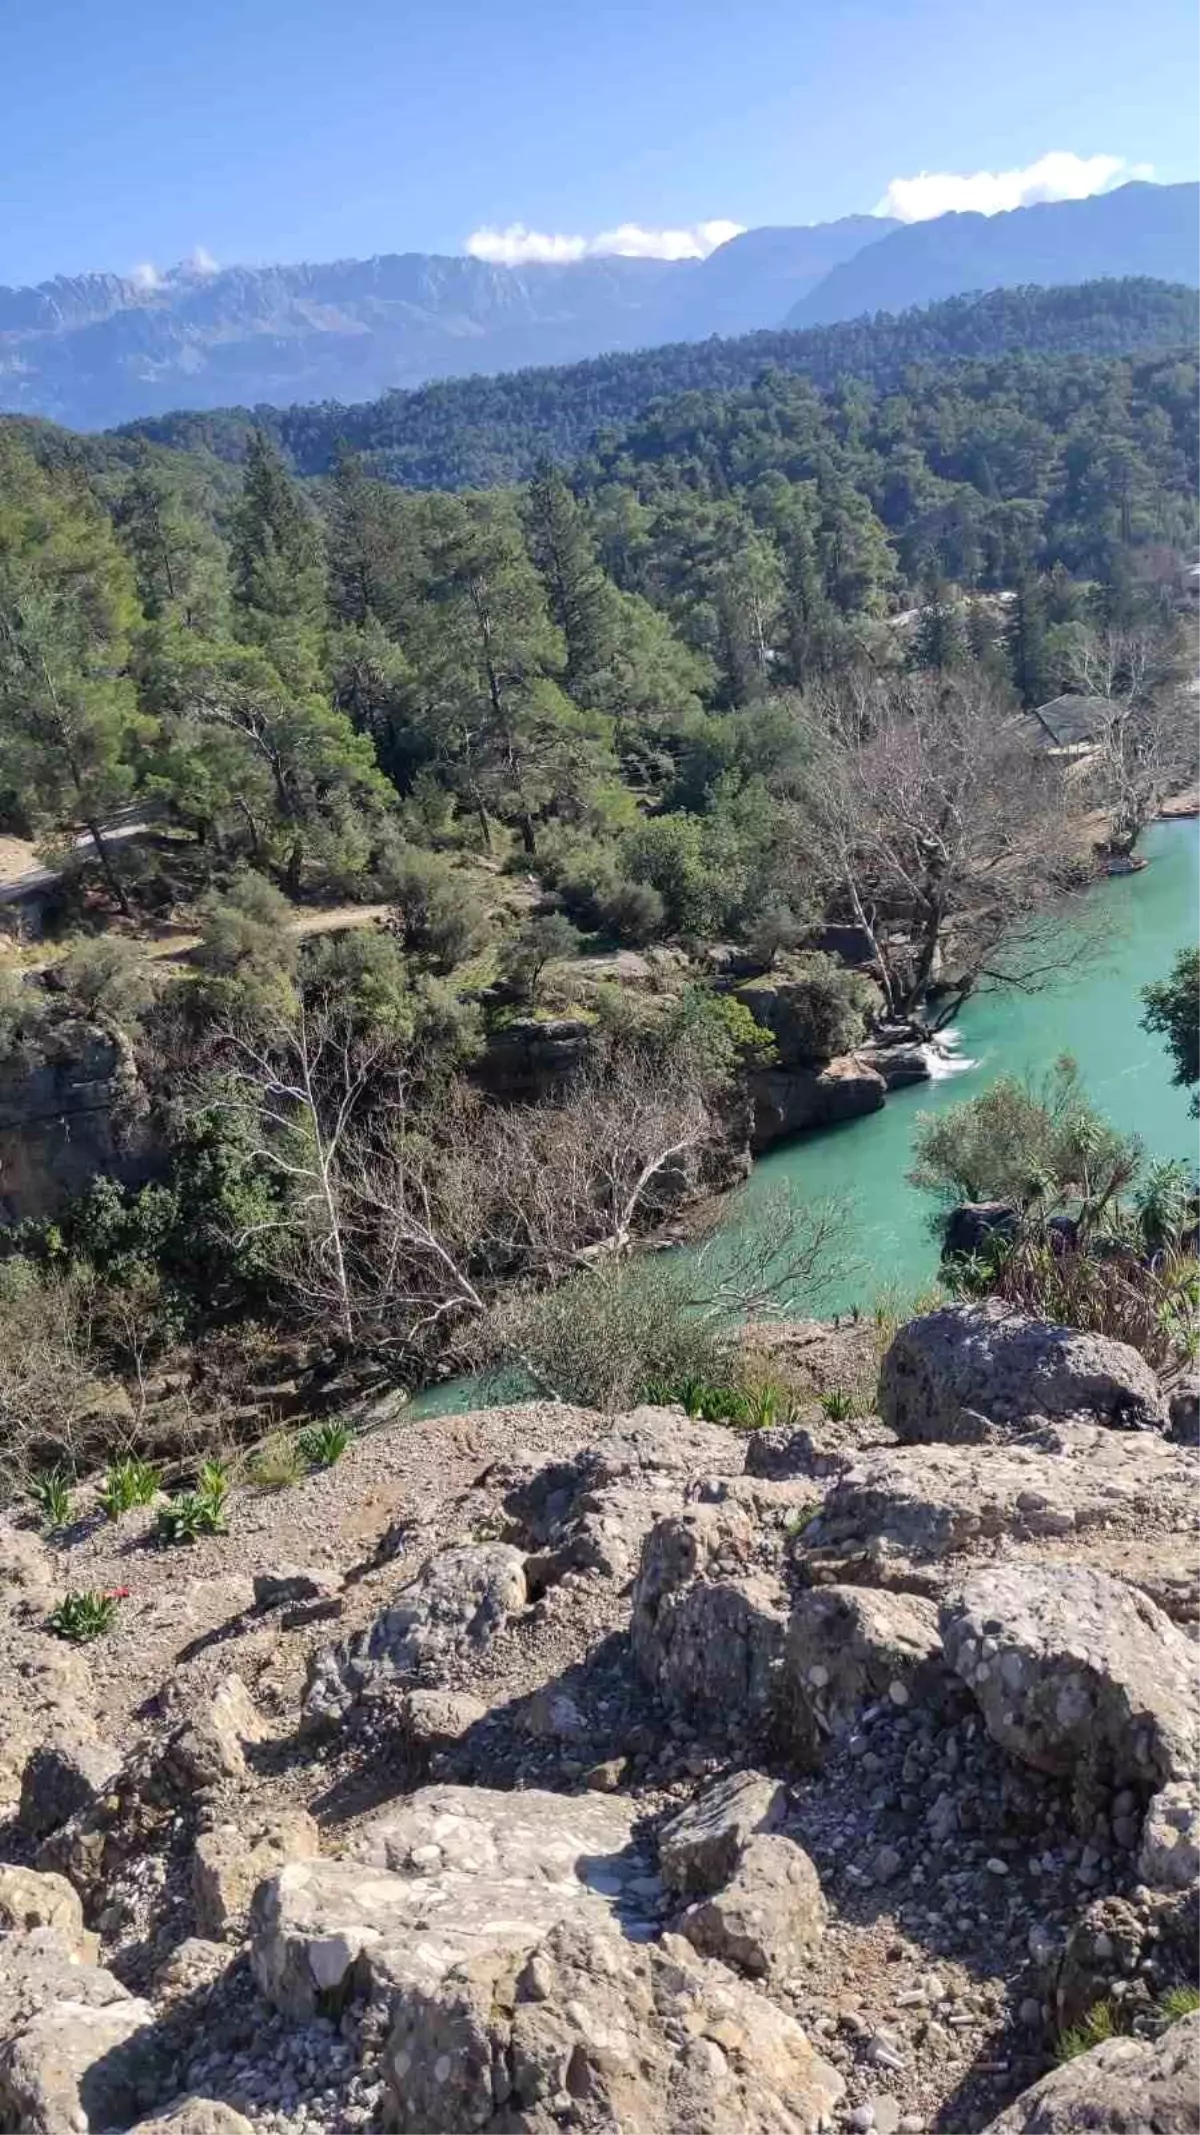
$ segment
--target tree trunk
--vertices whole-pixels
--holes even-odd
[[[85,826],[92,840],[103,876],[123,916],[127,918],[133,918],[132,908],[116,870],[99,824],[94,820],[87,820]]]

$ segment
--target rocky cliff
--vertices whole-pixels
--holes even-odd
[[[1044,2135],[1195,2128],[1195,2016],[1179,2017],[1197,1973],[1196,1448],[1174,1442],[1171,1407],[1131,1349],[965,1306],[908,1325],[882,1360],[877,1412],[834,1423],[800,1390],[789,1422],[745,1436],[659,1407],[612,1419],[548,1403],[365,1431],[339,1465],[285,1491],[235,1490],[227,1532],[172,1552],[150,1546],[152,1508],[115,1524],[85,1518],[51,1548],[19,1517],[0,1527],[0,1790],[11,1814],[0,1838],[0,2125],[62,2135],[132,2126],[184,2135],[311,2135],[369,2127],[543,2135],[564,2127],[684,2135],[811,2135],[836,2130]],[[47,1618],[65,1589],[120,1589],[113,1626],[85,1648],[52,1637]],[[811,1369],[843,1379],[863,1332],[804,1332]],[[1055,2039],[1101,2001],[1112,2038],[1055,2068]]]

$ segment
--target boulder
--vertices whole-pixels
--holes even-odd
[[[786,1793],[779,1783],[757,1771],[743,1771],[722,1779],[704,1791],[661,1826],[658,1835],[659,1866],[663,1881],[670,1890],[684,1896],[717,1890],[730,1878],[752,1836],[776,1830],[786,1811]]]
[[[1191,1457],[1156,1435],[1116,1433],[1099,1426],[1049,1426],[1041,1445],[900,1447],[860,1453],[828,1491],[820,1510],[804,1531],[798,1567],[805,1580],[904,1586],[939,1596],[968,1557],[994,1559],[999,1551],[1027,1546],[1107,1568],[1144,1587],[1169,1613],[1187,1621],[1196,1614],[1195,1469]]]
[[[942,1606],[940,1621],[946,1660],[972,1691],[992,1736],[1006,1751],[1039,1770],[1071,1778],[1081,1804],[1127,1786],[1146,1792],[1193,1775],[1196,1756],[1195,1646],[1146,1596],[1102,1573],[1084,1567],[1012,1564],[971,1574],[959,1595]]]
[[[395,2126],[416,2135],[454,2135],[466,2128],[522,2135],[551,2135],[571,2100],[581,2125],[653,2135],[815,2135],[827,2126],[845,2087],[837,2071],[817,2054],[793,2017],[675,1935],[647,1948],[636,1946],[589,1920],[577,1917],[552,1929],[522,1963],[493,1958],[465,1962],[401,2002],[384,2058]]]
[[[646,1535],[657,1518],[679,1507],[691,1482],[698,1476],[736,1473],[742,1465],[742,1447],[728,1429],[684,1416],[680,1410],[646,1405],[619,1419],[610,1431],[570,1460],[540,1467],[511,1489],[504,1503],[532,1553],[527,1569],[535,1588],[554,1582],[568,1571],[594,1572],[623,1581],[634,1572]]]
[[[137,2122],[130,2135],[255,2135],[251,2123],[240,2113],[221,2101],[189,2096],[176,2101],[162,2112]]]
[[[571,1797],[530,1790],[506,1793],[483,1788],[436,1786],[419,1790],[401,1807],[368,1824],[356,1837],[353,1858],[294,1862],[260,1885],[252,1901],[250,1926],[253,1971],[265,1996],[292,2016],[309,2016],[364,1988],[386,2002],[418,1981],[428,1983],[467,1958],[528,1953],[553,1925],[579,1910],[606,1927],[614,1913],[638,1932],[650,1933],[661,1889],[648,1860],[630,1841],[635,1815],[630,1803],[595,1793]]]
[[[95,1730],[92,1719],[93,1685],[86,1653],[65,1641],[14,1627],[11,1637],[5,1626],[5,1666],[0,1675],[0,1799],[17,1798],[30,1752],[57,1734],[79,1741]]]
[[[1014,1237],[1020,1221],[1020,1212],[1014,1204],[1002,1201],[964,1202],[950,1210],[945,1219],[942,1246],[943,1259],[985,1254],[991,1244]]]
[[[1078,2023],[1096,2003],[1115,1994],[1132,2014],[1148,2015],[1163,1992],[1184,1983],[1196,1984],[1200,1949],[1200,1892],[1195,1885],[1186,1891],[1154,1892],[1139,1887],[1126,1897],[1111,1894],[1093,1900],[1071,1925],[1057,1968],[1053,1996],[1057,2022],[1064,2030]]]
[[[748,1078],[754,1113],[752,1148],[758,1154],[778,1140],[801,1131],[860,1117],[882,1108],[888,1088],[881,1072],[856,1055],[851,1055],[831,1060],[821,1069],[770,1067],[754,1070]]]
[[[896,1088],[909,1087],[931,1079],[930,1047],[924,1042],[903,1040],[894,1042],[865,1045],[859,1048],[856,1056],[862,1064],[872,1069],[881,1076],[889,1092]]]
[[[294,1606],[302,1603],[332,1599],[340,1592],[343,1581],[339,1572],[329,1567],[298,1566],[284,1563],[271,1570],[255,1574],[253,1580],[254,1605],[261,1610]]]
[[[1200,1785],[1192,1778],[1177,1780],[1161,1789],[1151,1800],[1143,1825],[1137,1863],[1140,1882],[1154,1890],[1184,1890],[1200,1879]]]
[[[331,1725],[344,1718],[366,1693],[377,1696],[421,1686],[436,1687],[452,1659],[482,1651],[509,1620],[526,1606],[527,1592],[523,1554],[505,1543],[490,1542],[443,1549],[433,1556],[364,1632],[316,1655],[305,1696],[305,1718],[309,1727]]]
[[[1171,1393],[1169,1401],[1169,1436],[1174,1443],[1192,1446],[1200,1445],[1200,1376],[1193,1373],[1180,1382]]]
[[[1197,2105],[1197,2056],[1200,2051],[1200,2015],[1186,2016],[1153,2042],[1131,2037],[1114,2037],[1054,2069],[987,2125],[986,2135],[1102,2135],[1172,2135],[1194,2135],[1200,2120]]]
[[[943,1703],[949,1687],[934,1602],[913,1595],[834,1585],[814,1589],[797,1597],[788,1626],[783,1670],[791,1749],[807,1763],[818,1762],[828,1741],[850,1731],[864,1707],[886,1699],[897,1707]]]
[[[808,1855],[792,1839],[780,1834],[763,1833],[750,1837],[724,1886],[690,1905],[674,1925],[699,1952],[715,1957],[752,1977],[782,1981],[801,1972],[817,1948],[824,1931],[826,1910],[817,1873]]]
[[[164,1767],[171,1781],[185,1792],[206,1788],[224,1779],[243,1777],[247,1768],[243,1745],[265,1741],[269,1731],[242,1679],[232,1672],[219,1683],[215,1691],[203,1701],[200,1711],[173,1734],[164,1753]]]
[[[1098,1422],[1119,1429],[1164,1429],[1168,1414],[1154,1373],[1137,1351],[1120,1342],[1016,1315],[995,1302],[949,1305],[906,1323],[895,1335],[881,1366],[879,1408],[883,1421],[907,1443],[993,1442],[1016,1436],[1046,1421]]]
[[[647,1538],[633,1592],[631,1635],[636,1662],[667,1707],[716,1735],[735,1739],[743,1750],[768,1740],[774,1728],[777,1687],[786,1629],[786,1594],[776,1569],[761,1557],[762,1530],[739,1506],[698,1504],[657,1523]]]
[[[36,1747],[29,1756],[22,1777],[19,1817],[22,1828],[35,1837],[44,1837],[108,1792],[121,1767],[120,1751],[83,1731],[69,1733],[59,1729],[50,1740]]]
[[[13,1865],[0,1865],[0,1934],[25,1933],[38,1928],[52,1928],[75,1959],[90,1959],[92,1939],[84,1929],[81,1901],[73,1887],[64,1876]]]
[[[197,1836],[193,1857],[192,1887],[198,1937],[213,1940],[239,1939],[244,1932],[251,1900],[259,1882],[291,1861],[315,1858],[320,1852],[318,1828],[313,1820],[304,1810],[283,1810],[242,1830],[232,1824],[222,1824]]]
[[[52,1928],[0,1938],[0,2127],[18,2129],[25,2135],[87,2135],[87,2131],[127,2127],[152,2096],[159,2077],[151,2006],[133,1997],[107,1970],[77,1961],[72,1947]]]

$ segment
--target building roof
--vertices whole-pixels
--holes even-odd
[[[1032,715],[1041,728],[1044,745],[1065,749],[1087,747],[1097,742],[1119,716],[1120,707],[1107,698],[1066,693],[1035,709]]]

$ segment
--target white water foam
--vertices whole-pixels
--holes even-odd
[[[931,1081],[939,1081],[972,1070],[980,1064],[978,1060],[961,1054],[962,1036],[954,1026],[942,1032],[924,1048]]]

